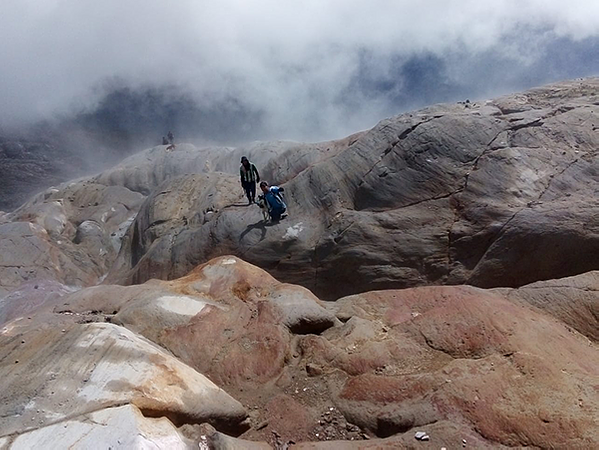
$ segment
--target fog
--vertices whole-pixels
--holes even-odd
[[[255,139],[321,140],[339,137],[370,127],[384,117],[432,103],[487,98],[549,82],[599,73],[599,2],[588,0],[505,0],[497,3],[477,0],[429,0],[425,2],[392,0],[305,0],[301,2],[262,0],[177,1],[151,0],[2,0],[0,11],[0,63],[0,128],[9,129],[48,119],[57,120],[77,113],[89,126],[98,108],[126,115],[128,109],[106,99],[115,91],[128,93],[130,111],[163,134],[171,127],[179,135],[205,136],[207,141],[232,141]],[[136,101],[146,105],[137,111]]]

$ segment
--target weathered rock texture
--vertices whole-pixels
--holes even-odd
[[[3,333],[0,359],[3,363],[0,372],[5,388],[0,395],[1,399],[0,429],[3,435],[11,435],[84,415],[102,409],[128,404],[133,404],[147,415],[158,415],[167,417],[177,424],[189,422],[212,422],[225,429],[239,429],[247,414],[241,405],[205,377],[146,340],[124,328],[106,323],[76,324],[50,320],[45,324],[39,323],[41,315],[34,319],[16,320],[8,325]]]
[[[123,381],[112,383],[106,363],[120,367],[109,353],[97,361],[83,340],[100,349],[99,336],[113,336],[121,364],[145,364],[122,353],[118,346],[151,348],[135,335],[141,335],[165,348],[187,365],[203,374],[244,405],[249,413],[248,429],[240,437],[282,446],[292,441],[362,440],[367,436],[383,439],[375,443],[385,449],[414,443],[414,431],[423,430],[431,436],[431,446],[460,447],[463,439],[476,448],[503,446],[526,446],[566,448],[591,448],[599,444],[599,356],[596,339],[582,335],[556,318],[555,311],[531,300],[539,289],[537,285],[491,291],[467,286],[428,287],[370,292],[346,297],[329,304],[322,303],[305,288],[277,282],[264,271],[232,256],[223,256],[198,267],[185,277],[170,281],[152,281],[136,286],[97,286],[69,294],[52,303],[53,315],[63,321],[66,332],[41,330],[24,332],[25,317],[5,324],[13,358],[25,359],[30,345],[49,357],[57,353],[35,343],[36,332],[53,342],[50,348],[65,348],[65,357],[78,359],[79,346],[91,362],[76,364],[84,382],[69,372],[69,383],[78,389],[77,400],[87,391],[95,394],[85,401],[123,401],[139,407],[145,414],[167,416],[177,424],[196,424],[208,420],[224,429],[241,429],[244,410],[205,400],[178,402],[187,394],[176,387],[143,387],[146,380],[162,380],[162,375],[149,375],[145,365],[140,379],[133,369],[112,377]],[[29,366],[7,361],[10,384],[27,386],[10,390],[36,404],[19,412],[8,423],[36,425],[36,407],[60,417],[52,405],[62,401],[59,377],[38,390],[40,375]],[[576,289],[571,302],[597,305],[599,296],[594,290],[595,273],[545,283],[559,288],[553,294],[549,287],[542,291],[546,303],[552,305],[564,297],[562,289]],[[226,448],[242,447],[243,443],[211,433],[211,439]],[[69,413],[84,414],[87,403],[68,403]],[[347,448],[370,448],[374,443],[354,443]],[[186,431],[185,435],[200,442],[203,434]],[[84,324],[107,320],[116,325]],[[592,317],[577,324],[592,324]],[[15,408],[14,398],[5,402]],[[304,448],[332,448],[308,445]],[[234,410],[233,419],[225,413]]]
[[[599,164],[596,157],[599,146],[599,78],[558,84],[480,104],[440,105],[383,121],[345,148],[339,146],[328,155],[319,153],[309,162],[302,155],[296,165],[290,148],[275,158],[290,162],[287,170],[265,170],[278,177],[268,180],[284,184],[291,217],[279,224],[264,224],[257,207],[245,207],[234,175],[189,175],[169,179],[164,173],[185,173],[166,164],[140,169],[140,175],[124,177],[145,193],[153,183],[163,183],[148,196],[127,236],[118,262],[109,275],[109,281],[123,283],[142,282],[151,277],[172,278],[182,276],[198,263],[222,254],[234,253],[263,268],[281,280],[302,284],[328,299],[365,290],[432,284],[471,284],[483,287],[518,286],[539,280],[568,276],[599,268],[596,255],[599,250]],[[99,177],[116,182],[120,172],[113,172]],[[181,155],[184,166],[190,167],[184,148]],[[234,170],[223,163],[215,168]]]
[[[598,149],[599,78],[555,85],[481,104],[441,105],[383,121],[373,129],[339,141],[315,144],[270,143],[235,149],[199,149],[185,144],[168,153],[163,145],[135,155],[109,171],[46,190],[15,211],[0,216],[0,448],[66,447],[90,445],[173,448],[337,448],[486,447],[599,448],[598,264],[599,236]],[[257,163],[266,180],[285,185],[290,217],[278,224],[264,223],[257,207],[245,205],[236,170],[242,153]],[[429,434],[429,442],[415,440],[416,430]]]
[[[142,195],[119,186],[105,186],[86,180],[79,180],[45,191],[15,211],[6,215],[6,222],[0,222],[0,295],[19,287],[22,283],[33,280],[55,280],[71,286],[82,287],[96,284],[112,264],[120,248],[122,236],[133,220],[143,200]]]
[[[33,448],[55,448],[59,449],[74,448],[88,449],[99,448],[158,449],[184,450],[194,448],[193,443],[183,437],[168,419],[162,418],[156,419],[144,417],[136,406],[126,405],[92,412],[27,432],[18,436],[7,438],[0,438],[0,447],[12,450],[29,450]]]

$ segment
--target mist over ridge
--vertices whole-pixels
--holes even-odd
[[[0,129],[12,130],[44,120],[72,121],[95,133],[131,133],[134,139],[148,128],[176,128],[179,135],[202,136],[205,140],[226,143],[253,140],[287,139],[310,141],[336,138],[370,127],[385,117],[434,103],[488,98],[555,81],[599,73],[599,6],[594,2],[579,0],[566,5],[558,1],[508,1],[492,6],[469,0],[457,2],[427,2],[426,6],[404,1],[377,0],[366,4],[356,1],[308,1],[296,6],[261,0],[249,6],[237,0],[226,0],[217,4],[184,0],[173,6],[160,1],[92,2],[67,0],[39,1],[7,1],[0,19],[0,36],[6,44],[0,50],[4,68],[0,86]]]
[[[21,201],[36,190],[69,177],[100,170],[135,152],[160,143],[163,135],[172,130],[177,141],[205,145],[235,146],[253,141],[286,140],[314,142],[340,138],[371,127],[384,118],[437,103],[487,99],[560,80],[599,74],[599,3],[582,0],[570,2],[532,0],[486,5],[472,0],[418,3],[403,1],[308,1],[296,6],[268,0],[246,3],[236,0],[225,0],[216,4],[184,0],[173,6],[156,0],[119,2],[112,0],[99,3],[69,0],[51,0],[45,2],[6,0],[0,18],[2,75],[0,79],[0,158],[3,170],[0,196],[16,190]],[[16,203],[0,203],[0,209],[16,207]]]

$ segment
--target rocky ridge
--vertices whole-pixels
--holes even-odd
[[[480,104],[441,105],[382,121],[375,128],[358,136],[350,145],[312,163],[296,166],[291,177],[280,176],[272,167],[275,161],[281,164],[299,152],[286,151],[264,166],[265,179],[285,186],[291,219],[275,226],[263,222],[257,208],[241,208],[235,176],[219,175],[217,179],[183,175],[171,179],[158,178],[159,187],[146,199],[133,226],[126,234],[120,256],[107,279],[119,283],[143,282],[151,277],[179,278],[197,264],[220,254],[234,253],[263,268],[281,280],[302,284],[322,297],[332,299],[368,289],[387,289],[429,284],[470,284],[482,287],[519,286],[536,281],[579,274],[598,268],[595,256],[599,248],[599,169],[596,156],[599,145],[599,81],[593,79],[556,85]]]
[[[563,448],[591,448],[599,445],[598,299],[596,253],[598,244],[597,164],[599,79],[561,83],[480,104],[440,105],[383,121],[374,128],[338,141],[315,144],[259,143],[243,148],[198,148],[183,144],[168,153],[162,145],[133,156],[107,171],[48,189],[11,213],[0,214],[0,375],[7,387],[0,392],[0,448],[30,448],[51,441],[56,447],[91,447],[99,442],[113,448],[436,448],[525,446]],[[264,223],[257,207],[244,205],[236,173],[242,153],[257,163],[264,179],[285,185],[290,217],[278,224]]]

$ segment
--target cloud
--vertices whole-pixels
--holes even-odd
[[[168,86],[192,98],[209,112],[232,103],[260,115],[260,131],[266,138],[322,139],[336,137],[372,126],[383,117],[432,102],[449,101],[463,97],[480,98],[563,78],[590,75],[599,72],[599,2],[588,0],[506,0],[499,2],[482,2],[478,0],[429,0],[425,2],[390,0],[305,0],[299,3],[288,0],[180,0],[172,3],[161,0],[4,0],[0,20],[0,59],[3,67],[0,77],[0,124],[12,125],[63,114],[102,103],[106,80],[120,79],[134,90]]]

